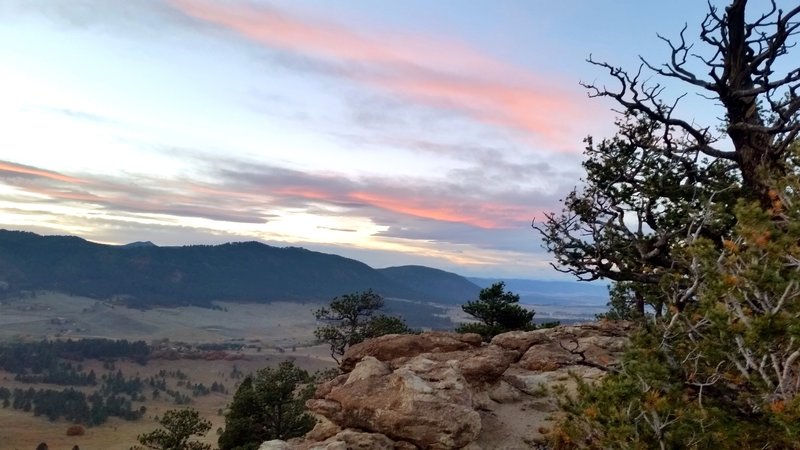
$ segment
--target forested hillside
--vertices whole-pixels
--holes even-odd
[[[428,267],[415,265],[409,265],[378,269],[379,272],[388,278],[405,285],[413,286],[418,290],[427,294],[441,302],[446,303],[462,304],[464,301],[476,298],[480,290],[479,286],[467,279],[459,275]]]
[[[402,268],[376,270],[358,261],[335,255],[316,252],[296,247],[279,248],[255,242],[232,243],[214,246],[198,245],[178,247],[159,247],[152,245],[113,246],[94,243],[72,236],[42,236],[27,232],[0,230],[0,288],[6,296],[24,291],[51,290],[94,298],[116,298],[132,307],[146,307],[152,305],[209,305],[213,300],[266,302],[278,300],[325,300],[350,292],[372,289],[384,296],[414,300],[449,302],[460,302],[472,298],[471,283],[458,275],[416,266],[412,273],[425,273],[419,283]]]

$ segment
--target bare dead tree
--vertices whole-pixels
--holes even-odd
[[[746,19],[747,0],[734,0],[722,13],[709,3],[709,12],[701,25],[700,40],[712,48],[713,56],[705,57],[692,52],[693,46],[685,40],[686,25],[676,41],[659,36],[670,48],[669,61],[658,66],[641,57],[642,64],[633,75],[618,67],[588,58],[590,63],[604,68],[621,84],[618,90],[612,90],[587,83],[583,84],[593,97],[604,96],[613,98],[627,111],[639,112],[667,128],[685,133],[687,139],[682,148],[666,150],[677,155],[697,150],[705,156],[729,160],[738,168],[745,187],[768,202],[769,177],[785,173],[786,149],[800,134],[798,115],[800,109],[800,66],[797,62],[784,73],[776,74],[778,62],[795,43],[789,41],[800,30],[800,5],[785,12],[777,8],[775,1],[771,0],[771,8],[750,23]],[[678,100],[668,105],[660,97],[664,87],[660,84],[647,85],[642,77],[644,67],[664,77],[675,79],[708,92],[708,97],[721,103],[726,111],[726,133],[734,145],[734,151],[725,151],[715,146],[718,140],[708,127],[699,127],[690,121],[673,116]],[[689,58],[698,60],[709,70],[706,78],[689,69]]]
[[[700,54],[686,38],[687,25],[674,40],[659,36],[669,48],[667,62],[657,65],[642,57],[635,73],[591,57],[587,61],[606,70],[618,86],[612,87],[583,82],[591,97],[610,97],[622,107],[617,136],[597,143],[588,138],[585,187],[573,190],[564,200],[564,210],[532,225],[541,234],[546,248],[555,255],[554,268],[583,280],[607,279],[630,284],[636,308],[643,312],[645,301],[668,278],[670,283],[691,283],[681,278],[690,269],[673,254],[687,243],[686,237],[710,201],[715,212],[715,220],[704,223],[699,235],[720,243],[735,223],[732,211],[738,198],[759,200],[765,209],[772,205],[771,181],[798,169],[791,148],[800,131],[800,58],[786,58],[800,31],[800,5],[783,12],[772,0],[767,11],[753,18],[747,12],[748,0],[734,0],[722,11],[709,3],[709,11],[700,25],[699,40],[708,51]],[[726,110],[722,125],[702,126],[691,119],[678,117],[676,107],[686,94],[670,101],[664,98],[665,85],[651,81],[652,75],[683,83]],[[732,143],[732,150],[720,147],[725,137]]]

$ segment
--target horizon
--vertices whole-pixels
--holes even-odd
[[[657,62],[669,51],[656,35],[677,36],[687,17],[703,17],[706,5],[686,0],[664,9],[644,2],[603,0],[586,5],[521,2],[352,2],[164,0],[111,4],[98,0],[66,4],[9,0],[0,4],[0,36],[7,45],[0,57],[0,119],[7,129],[0,138],[0,225],[41,234],[67,234],[110,245],[146,240],[164,246],[255,240],[273,246],[292,245],[356,259],[374,267],[422,265],[465,275],[565,281],[572,278],[554,270],[530,221],[560,209],[559,200],[580,183],[584,136],[609,137],[614,133],[612,102],[588,98],[579,81],[611,82],[603,72],[583,61],[590,55],[627,68],[635,67],[640,53]],[[699,123],[715,123],[718,110],[689,95],[679,108]],[[697,24],[691,24],[687,36],[695,40]]]
[[[146,241],[136,240],[124,243],[108,243],[95,241],[78,236],[69,234],[42,234],[26,230],[16,230],[0,228],[0,232],[15,232],[32,233],[44,237],[76,237],[91,243],[118,247],[122,247],[132,244],[150,244],[158,248],[167,248],[201,246],[211,246],[231,244],[251,243],[255,243],[276,248],[299,248],[305,250],[334,255],[343,257],[361,262],[376,270],[397,267],[404,267],[415,266],[430,269],[439,270],[469,279],[495,280],[495,282],[524,281],[588,284],[596,285],[607,284],[607,281],[601,280],[596,280],[589,282],[568,278],[538,278],[502,277],[489,274],[485,275],[472,275],[446,270],[438,267],[416,264],[410,264],[383,266],[373,266],[357,259],[348,257],[334,253],[325,252],[321,252],[304,247],[290,244],[282,245],[273,245],[256,240],[244,241],[232,241],[213,244],[187,244],[159,245],[150,241]]]

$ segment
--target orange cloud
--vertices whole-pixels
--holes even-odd
[[[53,189],[46,187],[29,186],[25,189],[30,192],[42,195],[45,195],[55,200],[63,200],[90,203],[96,203],[104,200],[103,198],[87,192],[73,191],[61,189]]]
[[[434,220],[462,223],[483,228],[505,228],[511,226],[513,222],[529,221],[530,211],[521,211],[520,207],[505,205],[497,205],[476,203],[464,208],[456,206],[449,206],[443,202],[432,205],[427,202],[414,199],[398,198],[365,192],[353,192],[348,196],[355,200],[361,201],[375,207],[389,211]]]
[[[348,211],[341,214],[368,215],[378,210],[404,216],[464,224],[487,229],[516,227],[529,221],[533,213],[528,206],[483,198],[466,198],[454,193],[441,192],[425,195],[425,187],[411,188],[389,183],[366,183],[374,188],[367,192],[364,183],[341,178],[319,177],[313,174],[287,172],[277,181],[271,181],[269,176],[264,176],[265,182],[209,183],[175,179],[140,178],[135,181],[103,177],[92,177],[82,180],[44,169],[0,161],[0,171],[30,175],[34,177],[6,180],[12,185],[29,192],[48,197],[53,202],[81,203],[115,211],[172,215],[182,217],[196,217],[234,222],[261,223],[274,211],[283,208],[302,208],[316,203],[342,206]],[[81,183],[80,189],[50,182],[52,180],[69,183]]]
[[[327,190],[297,185],[299,186],[284,186],[269,191],[270,195],[278,197],[290,197],[336,204],[349,203],[362,203],[368,206],[395,213],[433,220],[462,223],[483,228],[505,228],[529,221],[532,213],[530,209],[514,205],[475,201],[468,204],[450,199],[440,199],[434,201],[418,198],[413,195],[403,196],[394,196],[372,192],[347,190],[339,192],[335,189]]]
[[[333,201],[335,200],[332,194],[321,189],[316,189],[300,186],[289,186],[285,187],[281,187],[272,193],[281,196],[299,197],[304,199],[326,201]]]
[[[197,19],[222,26],[255,41],[277,48],[287,49],[319,57],[365,62],[417,64],[421,62],[442,64],[464,68],[470,67],[475,69],[489,65],[497,66],[498,62],[466,47],[453,42],[446,43],[405,35],[401,38],[389,39],[385,36],[380,37],[360,35],[336,24],[299,18],[270,7],[262,6],[222,4],[205,0],[169,0],[171,4],[184,13]]]
[[[356,63],[360,69],[343,72],[350,78],[416,102],[458,111],[486,123],[503,126],[529,133],[547,143],[560,148],[581,149],[574,141],[585,133],[585,123],[595,116],[594,106],[581,93],[560,87],[554,82],[475,50],[461,43],[417,36],[383,34],[366,36],[355,33],[337,24],[296,17],[273,8],[213,3],[206,0],[171,0],[171,4],[184,13],[196,19],[226,28],[246,38],[272,48],[284,49],[316,57]]]
[[[55,172],[18,164],[8,162],[0,161],[0,172],[8,172],[34,176],[70,183],[84,183],[84,181],[73,177],[68,176]]]
[[[489,82],[481,80],[434,77],[398,78],[388,79],[376,79],[372,81],[404,96],[436,106],[461,108],[480,120],[488,123],[506,126],[535,134],[549,142],[564,146],[568,145],[566,141],[571,137],[569,124],[586,117],[587,111],[578,105],[564,93],[544,93],[528,87]]]

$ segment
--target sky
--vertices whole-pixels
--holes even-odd
[[[605,74],[584,61],[590,56],[635,70],[640,55],[661,63],[669,52],[656,33],[673,38],[688,21],[687,37],[696,37],[706,2],[677,0],[667,3],[636,0],[439,0],[302,0],[280,1],[163,0],[0,0],[0,219],[0,228],[79,236],[92,241],[115,244],[149,240],[158,245],[210,244],[255,240],[278,246],[299,246],[359,259],[374,267],[421,264],[472,276],[560,279],[530,222],[560,208],[558,200],[581,183],[583,140],[588,134],[600,138],[614,135],[612,103],[588,97],[580,82],[612,83]],[[704,99],[690,95],[682,105],[693,120],[713,123],[719,112]],[[678,96],[682,88],[669,86],[666,95]]]

